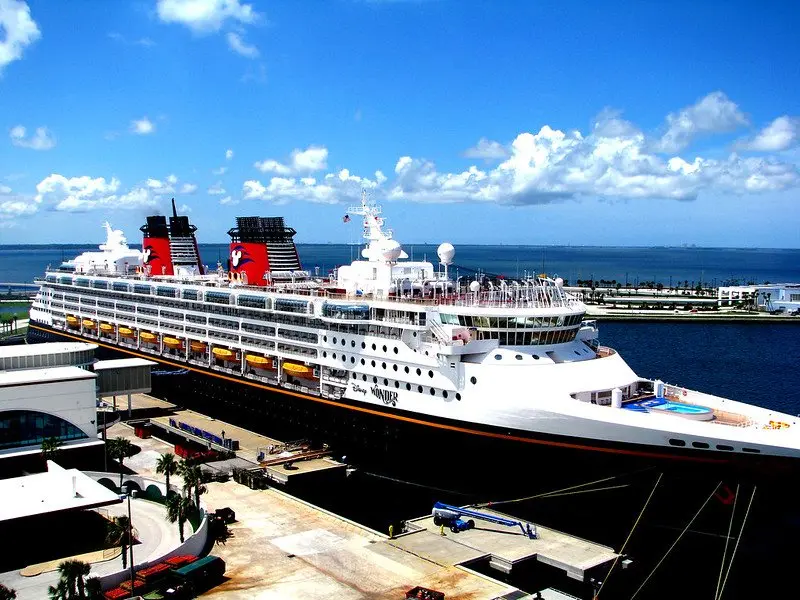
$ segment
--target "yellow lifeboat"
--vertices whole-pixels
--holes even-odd
[[[164,345],[171,348],[179,348],[183,346],[183,341],[179,339],[171,337],[164,337],[163,340]]]
[[[80,320],[76,317],[70,315],[66,317],[67,324],[70,326],[74,327],[78,326]]]
[[[190,347],[192,351],[199,352],[205,352],[207,347],[205,343],[200,341],[191,341],[190,343]]]
[[[153,343],[157,341],[157,335],[150,332],[145,331],[140,333],[140,339],[145,342],[149,343]]]
[[[104,332],[109,333],[114,331],[114,326],[110,324],[106,323],[102,323],[100,326],[100,330]]]
[[[119,330],[119,336],[129,338],[134,336],[134,333],[132,329],[125,327],[120,327]]]
[[[97,324],[93,321],[89,319],[84,319],[82,322],[84,328],[91,329],[95,329]]]
[[[313,369],[312,367],[300,364],[288,362],[284,362],[282,366],[283,371],[297,377],[313,377]]]
[[[215,356],[223,360],[229,361],[233,361],[237,360],[236,357],[235,352],[229,349],[224,348],[215,347],[212,351]]]
[[[272,369],[273,359],[259,355],[247,354],[245,358],[248,364],[256,368],[265,369]]]

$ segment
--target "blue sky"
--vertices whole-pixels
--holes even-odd
[[[399,241],[469,243],[800,247],[800,41],[800,6],[795,2],[516,2],[336,0],[329,1],[153,0],[54,3],[46,0],[0,0],[0,244],[99,241],[105,219],[137,241],[145,215],[166,212],[171,196],[188,211],[204,242],[222,242],[236,215],[283,215],[303,242],[357,242],[361,232],[356,220],[344,226],[342,217],[364,187],[379,202]]]

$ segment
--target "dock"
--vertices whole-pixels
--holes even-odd
[[[534,560],[566,572],[567,577],[585,582],[588,572],[612,563],[618,556],[611,548],[536,524],[537,535],[535,539],[530,539],[519,529],[484,521],[478,521],[473,529],[455,533],[434,524],[432,515],[406,521],[408,531],[396,537],[392,542],[400,548],[441,564],[456,566],[466,566],[479,561],[487,561],[490,567],[503,573],[508,574],[528,561]],[[518,518],[494,510],[480,509],[483,513],[510,520]]]
[[[190,410],[176,410],[167,415],[151,418],[150,425],[172,435],[177,436],[207,448],[225,452],[232,451],[240,461],[244,461],[253,468],[261,467],[268,478],[273,482],[285,485],[323,476],[331,479],[344,477],[346,473],[346,465],[331,458],[328,450],[312,450],[301,444],[287,443]]]

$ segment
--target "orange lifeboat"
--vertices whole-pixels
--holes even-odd
[[[130,338],[134,336],[134,333],[132,329],[125,327],[120,327],[119,330],[119,334],[121,337]]]
[[[273,359],[268,357],[252,354],[246,354],[245,359],[249,365],[255,368],[264,369],[272,369]]]
[[[95,322],[90,319],[83,319],[82,322],[83,327],[87,329],[95,329],[97,326]]]
[[[147,343],[156,343],[158,338],[157,335],[150,332],[145,331],[140,333],[140,339]]]
[[[100,326],[100,330],[106,333],[112,333],[114,330],[114,326],[110,324],[106,323],[102,323]]]
[[[74,316],[70,315],[65,318],[69,327],[77,327],[79,324],[79,319]]]
[[[283,371],[297,377],[314,378],[313,368],[309,366],[290,362],[284,362],[282,366]]]
[[[170,348],[179,348],[183,346],[183,342],[181,339],[170,337],[164,337],[163,340],[164,345]]]
[[[207,348],[206,344],[204,342],[198,341],[191,341],[190,343],[190,347],[192,351],[197,352],[205,352]]]
[[[216,357],[226,361],[235,361],[237,360],[235,352],[229,349],[225,348],[216,347],[211,350]]]

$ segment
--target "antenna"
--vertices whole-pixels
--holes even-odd
[[[175,200],[174,196],[171,201],[173,213],[173,216],[176,217],[178,216],[176,208]]]

